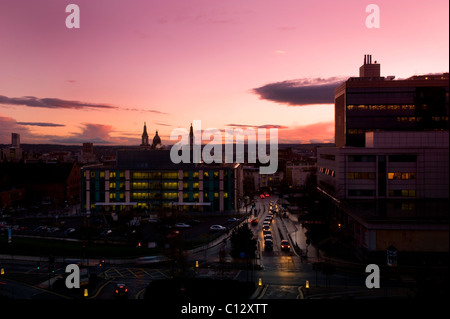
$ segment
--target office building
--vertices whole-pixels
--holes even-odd
[[[378,64],[372,64],[370,56],[366,56],[358,78],[351,78],[335,89],[336,147],[317,148],[317,186],[321,199],[321,209],[327,211],[331,229],[344,233],[355,252],[364,254],[385,253],[387,248],[394,246],[404,257],[416,253],[421,253],[412,259],[419,263],[429,261],[430,254],[449,253],[449,181],[448,74],[416,76],[403,80],[380,77]]]
[[[396,81],[394,76],[380,77],[380,64],[376,61],[372,64],[372,55],[367,55],[364,60],[364,64],[360,68],[360,76],[350,78],[335,89],[335,143],[337,147],[348,146],[364,146],[365,132],[370,131],[418,131],[449,130],[449,73],[414,76]]]
[[[146,134],[146,127],[144,126],[143,141],[139,149],[118,150],[116,157],[116,163],[112,165],[107,164],[87,165],[82,168],[81,199],[81,209],[86,212],[97,211],[119,211],[139,208],[154,212],[173,209],[187,211],[210,212],[222,212],[236,210],[243,195],[243,177],[241,165],[237,163],[223,164],[186,163],[174,164],[170,158],[170,150],[156,148],[151,150]],[[154,144],[160,144],[160,139],[154,139]]]

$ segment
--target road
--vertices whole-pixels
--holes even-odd
[[[195,268],[195,263],[205,264],[219,262],[234,261],[229,254],[231,248],[229,240],[221,241],[217,244],[205,250],[198,251],[187,256],[187,264],[195,270],[197,276],[218,276],[247,281],[262,282],[265,288],[258,298],[267,299],[297,299],[299,295],[299,286],[305,286],[307,280],[310,285],[323,287],[329,285],[364,287],[365,274],[358,276],[351,274],[337,273],[330,277],[325,275],[321,272],[313,269],[312,263],[316,261],[314,248],[307,246],[303,228],[291,220],[275,213],[271,226],[271,230],[274,244],[273,251],[265,251],[262,227],[263,222],[268,213],[272,203],[275,210],[277,198],[273,194],[270,198],[256,200],[254,214],[241,222],[245,223],[256,217],[260,222],[255,226],[251,226],[254,235],[258,240],[258,258],[254,261],[262,270],[223,269],[219,272],[208,268]],[[55,273],[51,272],[48,262],[41,262],[39,271],[36,261],[16,261],[0,260],[0,265],[9,275],[0,277],[0,281],[5,283],[0,288],[13,298],[74,298],[72,294],[63,294],[46,289],[51,283],[50,279],[55,276],[64,274],[64,264],[55,264]],[[89,298],[102,299],[114,299],[114,286],[118,283],[126,284],[128,288],[128,299],[142,299],[145,288],[151,281],[170,277],[172,273],[170,268],[156,267],[152,264],[147,267],[137,264],[124,264],[118,265],[106,264],[105,268],[91,267],[94,272],[102,279],[95,292],[89,292]],[[294,240],[304,250],[308,248],[310,258],[302,258],[296,254],[294,250],[281,251],[281,239]]]
[[[364,281],[365,274],[358,275],[346,273],[336,273],[331,276],[325,275],[320,271],[313,269],[313,263],[318,261],[318,254],[314,247],[306,243],[306,237],[304,231],[297,222],[285,217],[281,214],[275,214],[271,226],[271,231],[273,239],[273,251],[265,251],[262,227],[262,223],[269,212],[271,206],[276,210],[278,198],[274,195],[265,199],[258,199],[256,202],[257,216],[254,216],[260,221],[257,226],[253,228],[254,235],[258,240],[259,254],[260,258],[259,262],[263,269],[253,274],[267,286],[260,298],[265,299],[297,299],[299,296],[299,288],[306,285],[307,280],[311,286],[320,286],[322,287],[331,285],[350,286],[356,286],[365,287]],[[304,251],[307,251],[308,258],[302,258],[296,254],[292,248],[294,244],[291,239],[296,241],[297,245]],[[291,245],[291,251],[281,251],[281,239],[289,240]],[[243,280],[243,274],[237,278]]]

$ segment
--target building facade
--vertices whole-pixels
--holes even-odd
[[[239,200],[242,196],[243,182],[242,169],[240,164],[173,164],[170,159],[170,150],[148,150],[137,150],[117,151],[116,165],[111,166],[101,165],[86,166],[82,168],[81,199],[81,209],[87,212],[96,211],[115,211],[128,210],[132,208],[140,208],[152,211],[170,210],[175,208],[186,211],[215,212],[231,211],[237,209]]]
[[[366,56],[358,78],[351,78],[335,90],[336,147],[317,148],[317,188],[321,197],[322,209],[328,212],[330,228],[352,238],[355,250],[372,253],[383,252],[393,246],[404,255],[418,253],[413,260],[425,262],[427,254],[449,254],[449,165],[448,94],[449,89],[448,74],[416,76],[403,80],[380,77],[378,64],[372,64],[370,56]]]
[[[396,81],[394,76],[380,77],[380,63],[372,63],[371,56],[367,56],[360,68],[360,76],[350,78],[335,89],[335,141],[336,147],[349,146],[364,146],[365,132],[372,131],[408,131],[449,130],[449,73],[416,76]]]

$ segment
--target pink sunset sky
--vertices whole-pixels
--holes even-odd
[[[252,0],[39,0],[1,0],[0,5],[0,143],[11,144],[11,132],[21,134],[21,143],[77,144],[85,143],[139,145],[144,121],[151,139],[157,129],[164,144],[174,144],[169,139],[171,131],[178,127],[188,128],[192,120],[202,120],[202,128],[251,127],[278,127],[279,143],[334,142],[334,121],[333,88],[351,76],[357,76],[365,54],[369,54],[380,63],[382,76],[395,75],[397,79],[419,74],[449,72],[449,4],[447,0],[350,1]],[[80,29],[66,28],[66,6],[73,3],[80,7]],[[373,3],[380,7],[380,28],[366,28],[366,6]]]

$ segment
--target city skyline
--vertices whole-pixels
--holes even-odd
[[[188,128],[192,120],[201,120],[205,127],[213,127],[223,130],[228,127],[278,128],[279,143],[334,142],[334,88],[349,78],[356,75],[366,53],[382,64],[381,75],[405,78],[419,74],[449,72],[448,1],[435,1],[432,7],[424,1],[377,1],[380,11],[380,28],[369,28],[365,25],[367,4],[356,1],[303,3],[299,1],[190,1],[172,1],[163,3],[154,1],[74,1],[80,8],[80,29],[68,29],[65,24],[67,3],[48,1],[24,1],[2,1],[0,8],[0,35],[2,45],[0,88],[0,144],[10,144],[12,132],[20,134],[22,143],[78,144],[89,142],[101,145],[140,144],[143,125],[146,121],[150,140],[157,130],[164,144],[173,144],[169,137],[172,130],[179,127]]]

